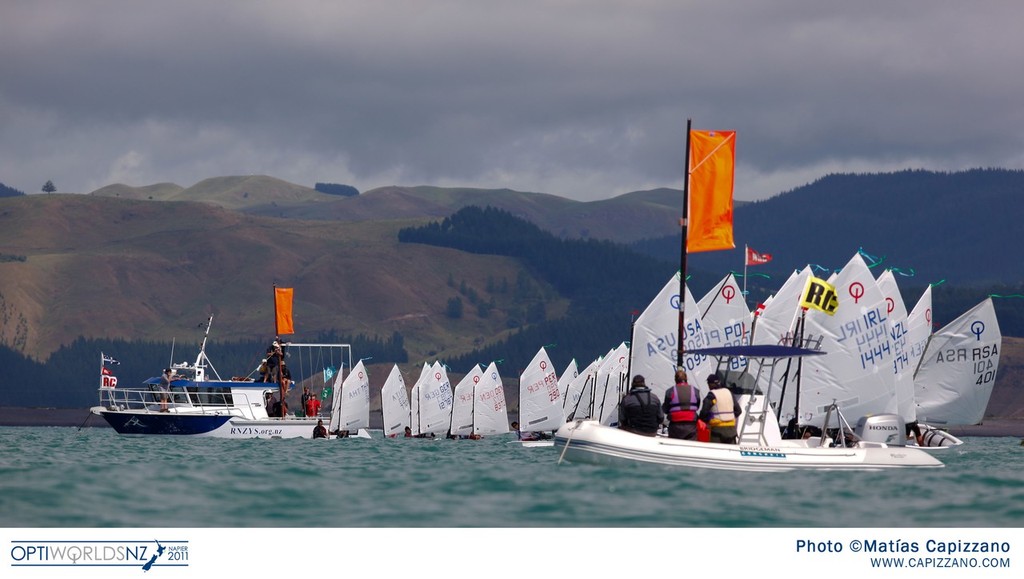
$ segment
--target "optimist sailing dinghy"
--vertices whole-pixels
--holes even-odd
[[[750,391],[738,398],[743,412],[738,423],[738,444],[724,444],[643,436],[590,420],[578,420],[563,425],[555,434],[555,445],[562,461],[601,464],[636,464],[746,471],[838,470],[877,470],[897,468],[942,468],[944,464],[920,448],[904,445],[904,423],[897,414],[861,417],[854,433],[834,404],[829,408],[825,427],[817,437],[783,440],[775,413],[769,402],[775,369],[782,361],[809,356],[822,355],[821,351],[785,346],[733,346],[689,351],[698,354],[719,357],[743,357],[749,360],[757,359],[755,374],[745,373],[736,381]]]

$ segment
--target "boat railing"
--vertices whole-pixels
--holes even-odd
[[[172,386],[171,391],[167,392],[151,388],[100,388],[100,404],[108,410],[153,413],[168,412],[178,413],[222,415],[228,414],[253,418],[266,417],[266,409],[259,413],[256,408],[263,408],[262,394],[233,391],[203,391],[201,386]],[[163,402],[166,395],[166,406]]]
[[[824,426],[821,430],[820,441],[820,446],[828,446],[832,445],[842,447],[849,447],[854,441],[852,435],[853,430],[844,416],[835,400],[826,408],[826,415],[824,421]],[[836,433],[834,438],[829,437],[828,432],[835,431]],[[833,426],[833,417],[835,420],[835,426]]]

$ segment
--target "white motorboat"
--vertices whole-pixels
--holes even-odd
[[[178,435],[244,439],[259,438],[312,438],[318,420],[324,420],[326,426],[330,421],[330,416],[297,416],[273,417],[268,414],[267,401],[269,396],[280,391],[278,382],[259,382],[249,378],[221,379],[207,357],[205,350],[207,338],[205,335],[195,363],[172,364],[173,377],[166,383],[161,376],[148,379],[139,387],[118,387],[116,379],[110,380],[110,371],[103,365],[104,380],[99,391],[100,405],[91,408],[92,413],[103,417],[118,433],[126,435]],[[346,344],[287,343],[290,354],[299,360],[318,360],[322,365],[325,361],[341,375],[344,364],[351,368],[351,347]],[[301,386],[319,378],[323,380],[325,366],[303,374],[301,364],[289,364],[296,385]],[[365,427],[346,431],[337,431],[329,437],[371,438]],[[212,315],[205,330],[208,337]]]
[[[830,470],[877,470],[895,468],[942,468],[944,464],[919,447],[904,445],[904,424],[898,415],[878,415],[861,418],[854,433],[833,403],[819,437],[783,440],[775,412],[769,403],[770,391],[761,391],[761,385],[770,390],[775,366],[781,361],[796,357],[822,355],[822,351],[791,347],[766,345],[722,347],[691,351],[698,354],[719,357],[741,356],[747,359],[760,359],[758,375],[742,381],[753,385],[751,393],[740,396],[739,401],[743,411],[737,426],[739,435],[737,445],[672,439],[661,436],[643,436],[590,420],[576,420],[563,425],[555,434],[555,445],[560,451],[560,460],[601,464],[643,464],[679,467],[750,471]]]

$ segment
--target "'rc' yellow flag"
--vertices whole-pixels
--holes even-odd
[[[810,276],[803,292],[800,304],[803,308],[813,308],[823,312],[829,315],[834,315],[838,306],[838,300],[835,287],[822,279]]]

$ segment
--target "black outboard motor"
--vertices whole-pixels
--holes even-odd
[[[855,430],[858,438],[863,441],[871,443],[883,443],[890,446],[906,446],[905,423],[899,415],[893,414],[867,415],[859,419]]]

